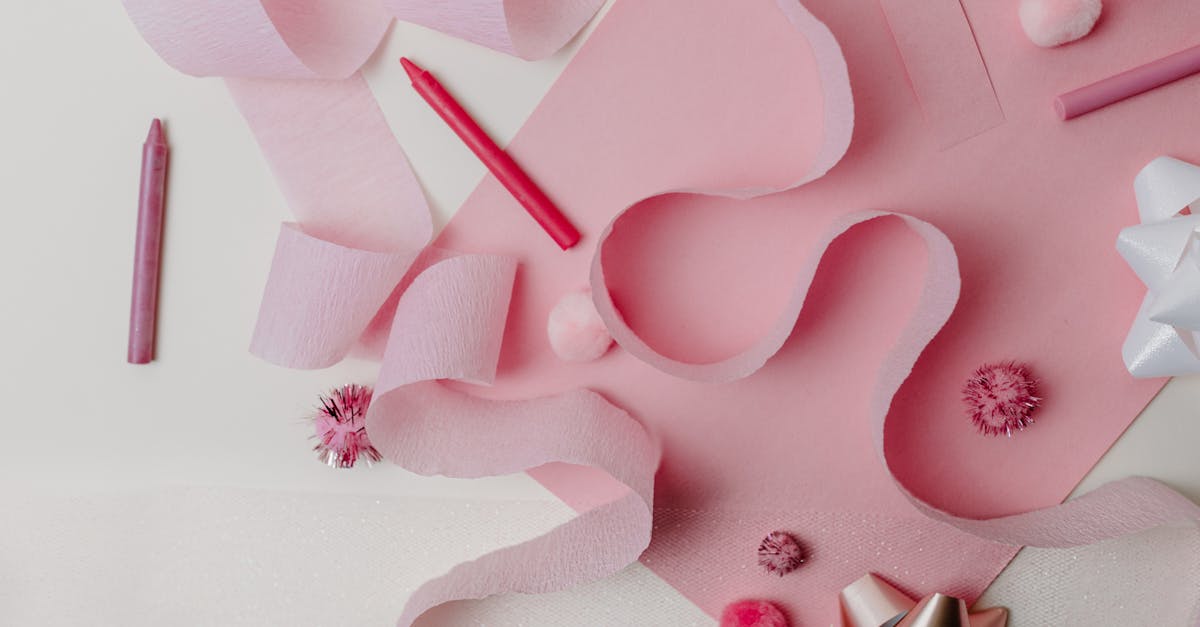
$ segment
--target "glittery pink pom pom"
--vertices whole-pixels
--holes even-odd
[[[720,621],[720,627],[788,627],[788,622],[786,617],[778,607],[768,601],[754,600],[740,600],[726,606],[722,613]]]
[[[782,531],[773,531],[763,539],[758,549],[758,564],[771,573],[776,573],[781,577],[799,567],[804,561],[804,550],[794,536]]]
[[[365,415],[372,396],[372,388],[351,384],[332,390],[329,396],[320,396],[321,406],[312,418],[314,423],[316,444],[313,450],[318,452],[318,458],[333,468],[352,468],[361,456],[368,465],[382,460],[381,454],[371,444],[365,429]]]
[[[976,370],[966,382],[963,389],[963,399],[971,419],[981,432],[988,435],[1006,434],[1011,437],[1013,430],[1022,430],[1033,422],[1032,415],[1043,400],[1037,396],[1037,383],[1026,366],[1012,362],[985,365]]]

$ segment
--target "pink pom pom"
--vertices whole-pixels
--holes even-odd
[[[332,467],[345,468],[353,467],[359,457],[363,457],[368,466],[383,459],[371,443],[365,430],[365,415],[372,397],[372,388],[351,384],[332,390],[328,397],[320,397],[321,406],[313,418],[316,443],[313,450],[318,452],[318,458]]]
[[[730,604],[723,610],[720,621],[720,627],[788,627],[788,622],[786,617],[778,607],[768,601],[754,600],[741,600]]]
[[[1039,406],[1042,399],[1037,395],[1037,384],[1030,371],[1025,365],[1010,362],[985,365],[976,370],[964,385],[963,400],[967,407],[969,417],[982,433],[990,435],[1006,434],[1011,437],[1013,430],[1022,430],[1033,422],[1032,414]]]
[[[758,563],[770,573],[776,573],[780,576],[791,572],[800,566],[804,561],[804,550],[794,536],[782,531],[773,531],[764,538],[758,549]]]
[[[607,352],[613,341],[611,336],[600,317],[588,292],[572,292],[563,296],[551,311],[548,319],[547,332],[550,344],[556,355],[565,361],[574,362],[584,362],[596,359]]]
[[[1090,33],[1100,16],[1102,9],[1102,0],[1021,0],[1019,7],[1019,18],[1025,32],[1031,41],[1040,47],[1053,47],[1079,39]]]

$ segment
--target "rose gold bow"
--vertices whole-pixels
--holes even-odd
[[[968,613],[966,603],[962,600],[939,593],[930,594],[919,601],[914,601],[906,595],[873,574],[869,573],[842,590],[839,595],[843,627],[1007,627],[1008,611],[1003,608],[994,608],[974,613]]]

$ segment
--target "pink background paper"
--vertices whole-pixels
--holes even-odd
[[[840,39],[850,68],[857,111],[856,137],[846,159],[825,178],[793,192],[746,201],[666,196],[642,203],[625,217],[633,225],[609,244],[624,247],[608,277],[619,306],[633,328],[657,350],[686,362],[730,357],[762,334],[781,313],[801,262],[832,218],[859,208],[897,209],[930,220],[955,241],[963,272],[964,296],[946,331],[936,339],[900,392],[885,438],[896,475],[921,498],[961,516],[991,516],[1024,511],[1060,501],[1162,384],[1129,379],[1119,359],[1119,340],[1137,307],[1138,285],[1112,251],[1112,237],[1133,215],[1130,181],[1139,164],[1161,151],[1189,154],[1178,124],[1160,113],[1188,106],[1186,89],[1161,89],[1153,103],[1113,109],[1069,125],[1058,124],[1047,103],[1062,87],[1151,46],[1173,49],[1192,35],[1180,24],[1198,9],[1182,1],[1150,16],[1117,1],[1094,36],[1060,52],[1021,48],[1015,12],[981,1],[965,6],[1008,122],[946,152],[922,116],[883,16],[873,1],[808,3]],[[889,533],[854,552],[815,558],[806,572],[776,586],[749,568],[750,538],[770,530],[747,520],[805,521],[804,511],[909,521],[918,515],[893,486],[872,454],[866,413],[875,369],[911,311],[923,268],[921,243],[894,224],[883,221],[832,247],[789,344],[754,377],[724,385],[699,385],[667,377],[620,351],[590,366],[557,363],[544,340],[545,315],[560,294],[585,282],[594,238],[619,210],[642,197],[673,189],[781,185],[804,167],[820,137],[806,85],[814,73],[810,55],[772,2],[653,1],[618,2],[510,147],[592,239],[565,256],[511,216],[518,209],[494,181],[486,179],[441,237],[442,246],[513,253],[526,262],[516,292],[495,395],[518,397],[585,385],[600,390],[652,426],[665,442],[656,506],[690,512],[730,512],[741,525],[688,525],[657,537],[644,561],[708,610],[752,589],[794,601],[853,580],[813,583],[827,567],[874,563],[920,593],[939,587],[974,596],[1013,552],[933,526],[920,557],[892,546]],[[963,417],[958,396],[962,380],[981,362],[1013,358],[1028,361],[1043,379],[1047,402],[1035,427],[1010,440],[979,437]],[[539,477],[565,494],[569,473],[540,472]],[[667,38],[655,25],[679,23]]]

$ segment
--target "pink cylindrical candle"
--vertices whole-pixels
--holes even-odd
[[[165,197],[165,185],[168,151],[160,120],[155,119],[152,123],[143,151],[131,302],[129,335],[127,361],[133,364],[146,364],[154,358],[154,349],[162,231]]]
[[[1133,96],[1143,93],[1174,81],[1200,72],[1200,46],[1196,46],[1063,94],[1056,98],[1054,106],[1061,120],[1068,120]]]

